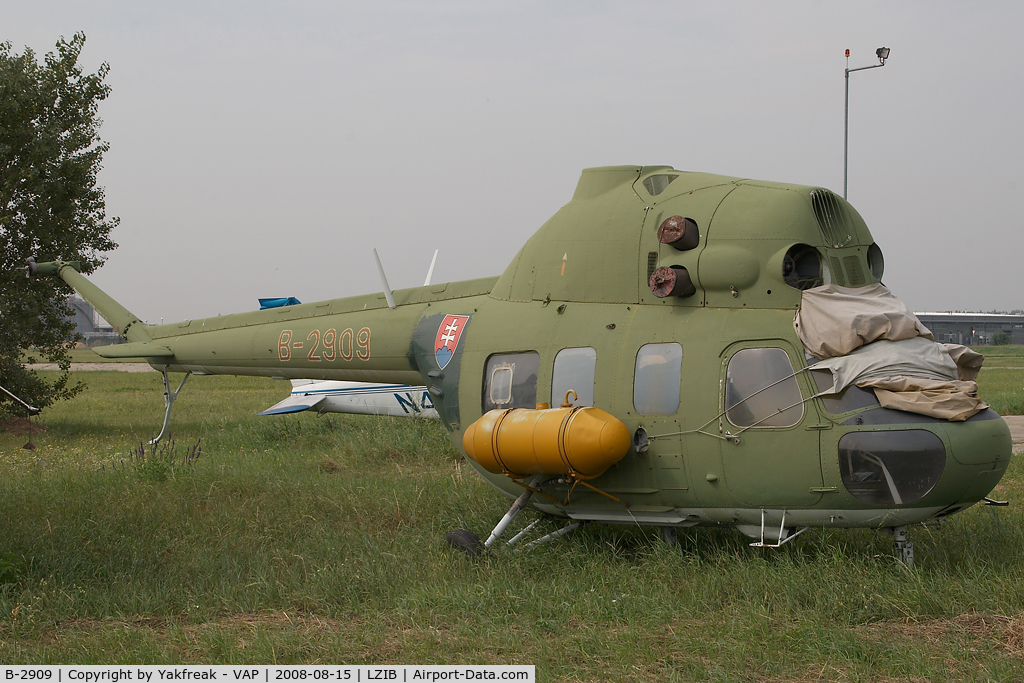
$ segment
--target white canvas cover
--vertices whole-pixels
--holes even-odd
[[[859,382],[857,386],[873,388],[881,406],[946,419],[952,421],[963,421],[990,407],[977,397],[977,384],[972,381],[952,381],[942,382],[914,377],[896,376]]]
[[[801,306],[794,319],[794,327],[805,348],[813,356],[820,359],[846,355],[860,347],[880,339],[895,341],[920,337],[933,340],[932,334],[909,309],[906,305],[880,283],[857,288],[850,288],[830,284],[806,290],[802,294]]]
[[[865,381],[894,376],[909,376],[938,381],[954,381],[959,379],[957,367],[944,346],[922,337],[897,341],[880,340],[859,348],[847,355],[825,359],[811,365],[812,369],[828,369],[832,372],[834,383],[832,390],[824,393],[839,393],[852,384],[861,385]]]
[[[976,380],[984,361],[984,355],[980,354],[965,346],[956,344],[944,344],[947,351],[956,364],[960,380],[971,381]]]
[[[880,284],[859,288],[850,288],[828,285],[804,291],[801,308],[794,319],[795,329],[808,354],[821,359],[810,368],[831,370],[834,385],[821,394],[837,393],[853,384],[865,388],[872,388],[882,406],[954,421],[963,421],[989,407],[978,399],[975,380],[985,357],[964,346],[935,343],[931,333],[904,304]]]

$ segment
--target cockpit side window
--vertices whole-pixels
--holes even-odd
[[[736,427],[773,428],[792,427],[800,422],[804,413],[802,398],[790,359],[783,349],[775,347],[741,349],[735,353],[729,361],[726,376],[725,407],[728,421]]]
[[[576,392],[577,400],[572,404],[578,406],[594,406],[594,394],[596,363],[597,357],[596,350],[590,347],[564,348],[555,356],[552,378],[552,387],[551,406],[556,407],[562,404],[569,390]]]
[[[536,408],[537,378],[539,367],[539,354],[535,352],[522,352],[524,353],[496,354],[489,357],[485,366],[482,403],[484,412],[498,408]]]
[[[838,446],[839,466],[844,485],[855,498],[869,504],[888,507],[913,504],[925,497],[936,485],[942,474],[946,460],[945,446],[940,438],[932,432],[924,430],[898,430],[881,432],[850,432],[841,437]]]
[[[851,385],[838,394],[829,394],[819,397],[827,411],[832,414],[840,414],[863,408],[878,406],[879,404],[873,390],[865,389]],[[823,391],[832,387],[833,381],[831,372],[827,370],[812,370],[811,375],[816,384],[818,391]]]
[[[680,396],[682,347],[677,343],[650,343],[641,347],[637,353],[634,380],[634,406],[638,413],[650,415],[665,415],[674,414],[679,408]]]

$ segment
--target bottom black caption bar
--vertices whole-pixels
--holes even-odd
[[[0,682],[52,683],[171,683],[205,681],[228,681],[244,683],[310,682],[323,681],[350,681],[357,683],[380,681],[392,683],[458,681],[517,681],[527,683],[535,683],[535,665],[396,665],[382,666],[308,665],[288,666],[266,665],[242,666],[214,665],[210,666],[112,665],[46,665],[42,666],[0,666]]]

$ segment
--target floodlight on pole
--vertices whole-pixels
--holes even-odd
[[[876,56],[879,60],[879,64],[869,66],[850,69],[848,65],[850,54],[850,49],[846,50],[845,54],[847,61],[847,66],[845,70],[845,88],[846,92],[845,103],[844,136],[844,185],[843,198],[847,199],[848,181],[848,131],[849,109],[849,76],[852,72],[878,68],[884,66],[886,61],[889,57],[890,49],[886,47],[881,47],[876,50]]]

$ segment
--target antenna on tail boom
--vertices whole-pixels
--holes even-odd
[[[374,247],[373,251],[379,273],[384,289],[385,296],[389,309],[395,309],[396,307],[390,286],[389,285],[383,268],[376,249]]]
[[[433,255],[431,263],[429,267],[428,272],[425,279],[424,286],[430,286],[433,272],[439,250],[440,249],[436,249]]]

